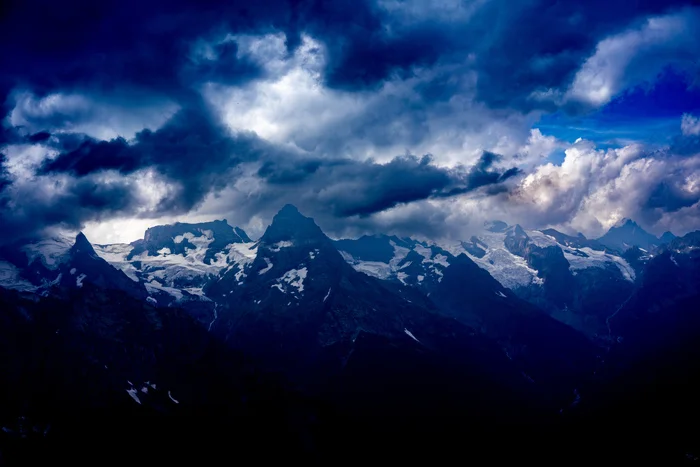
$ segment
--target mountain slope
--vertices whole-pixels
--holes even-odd
[[[394,346],[413,345],[436,361],[435,368],[453,365],[474,372],[478,362],[488,362],[494,379],[509,382],[506,386],[522,394],[547,394],[548,403],[560,407],[573,397],[573,378],[593,369],[594,353],[592,345],[582,336],[530,306],[531,314],[518,321],[517,307],[529,307],[463,255],[457,263],[468,262],[466,271],[452,264],[445,268],[445,274],[452,270],[455,280],[435,282],[433,287],[436,306],[428,299],[408,293],[385,282],[357,271],[347,263],[312,219],[304,217],[293,206],[285,206],[277,215],[257,245],[257,256],[237,279],[226,275],[206,292],[219,303],[218,318],[211,330],[236,348],[243,349],[269,362],[271,367],[299,380],[314,381],[317,386],[331,384],[335,374],[342,380],[347,367],[360,356],[358,345],[381,345],[375,356],[378,360]],[[522,340],[516,330],[521,327],[534,334],[528,326],[541,332]],[[559,338],[536,342],[548,331],[561,334]],[[559,375],[564,382],[561,387],[553,385],[553,375]],[[530,368],[542,379],[533,385]],[[403,354],[405,358],[417,358],[413,350]],[[461,303],[473,303],[471,309],[462,308]],[[556,357],[545,355],[550,350]]]
[[[5,265],[11,267],[5,277],[13,276],[4,285],[8,288],[47,295],[52,287],[69,288],[81,288],[84,284],[89,283],[106,290],[121,290],[136,298],[145,299],[147,294],[143,284],[136,283],[106,261],[98,256],[92,246],[83,233],[79,233],[74,240],[64,237],[48,238],[33,242],[21,243],[13,248],[6,248],[1,252]]]
[[[0,442],[3,464],[18,465],[40,460],[94,462],[95,449],[108,451],[113,458],[133,459],[147,453],[157,454],[160,460],[196,454],[199,460],[216,456],[202,449],[215,436],[231,434],[224,423],[234,419],[246,425],[246,433],[236,434],[236,439],[248,443],[257,443],[261,436],[293,454],[304,446],[300,436],[308,436],[308,424],[303,418],[292,420],[288,414],[301,410],[315,413],[280,382],[256,373],[254,364],[217,342],[185,312],[176,308],[160,309],[117,290],[105,290],[86,282],[82,288],[54,289],[45,297],[26,299],[14,291],[0,290],[0,357],[6,364],[0,375]],[[211,430],[194,429],[204,420],[214,422]],[[183,445],[173,452],[172,442]],[[85,451],[86,443],[93,448]]]

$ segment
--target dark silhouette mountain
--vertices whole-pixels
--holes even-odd
[[[161,462],[190,453],[197,462],[229,455],[233,438],[238,452],[265,454],[271,445],[291,459],[337,460],[338,453],[357,461],[379,453],[410,460],[422,446],[431,452],[494,456],[487,448],[496,440],[517,459],[569,458],[663,460],[698,455],[697,430],[675,420],[679,412],[695,419],[700,413],[696,397],[700,384],[700,314],[700,230],[648,249],[631,245],[620,258],[615,249],[581,235],[569,236],[553,230],[529,231],[500,222],[489,225],[489,237],[472,237],[459,255],[425,242],[381,235],[334,242],[291,204],[281,209],[257,243],[223,221],[156,227],[135,245],[92,246],[86,237],[37,239],[2,250],[2,279],[21,291],[0,290],[0,406],[0,462],[31,464],[39,457],[77,462],[83,453],[94,462],[84,445],[133,461],[145,448]],[[537,272],[530,298],[502,286],[478,260],[490,257],[496,243],[507,257]],[[623,278],[629,267],[622,257],[637,270],[636,277]],[[136,248],[142,249],[129,260],[126,256]]]
[[[662,243],[658,238],[642,229],[637,223],[629,219],[624,219],[614,226],[609,229],[607,233],[598,239],[598,242],[610,248],[623,252],[630,248],[635,246],[643,249],[649,251]]]
[[[544,387],[556,387],[562,391],[558,394],[566,400],[577,381],[581,382],[595,367],[595,349],[583,335],[554,319],[541,310],[519,299],[510,291],[504,288],[484,270],[480,268],[465,255],[459,255],[446,270],[443,279],[430,295],[441,311],[479,330],[502,346],[508,356],[535,382],[542,382]]]
[[[659,238],[661,244],[665,244],[669,243],[676,238],[678,238],[672,232],[668,231],[665,231]]]
[[[176,308],[158,309],[119,290],[105,290],[86,282],[82,288],[59,289],[38,300],[24,299],[15,291],[0,290],[0,357],[5,364],[0,375],[0,442],[3,464],[13,465],[42,460],[70,460],[74,463],[92,462],[94,450],[110,452],[110,458],[124,460],[157,452],[160,459],[173,459],[194,454],[206,460],[211,454],[200,449],[216,435],[222,424],[235,420],[246,425],[246,433],[238,434],[237,439],[252,446],[262,437],[293,455],[304,447],[300,437],[308,435],[308,418],[291,419],[289,414],[303,409],[309,416],[315,412],[277,380],[255,372],[253,364],[216,341],[186,313]],[[212,430],[201,429],[201,422],[212,423]],[[173,442],[182,443],[177,450],[172,450]]]

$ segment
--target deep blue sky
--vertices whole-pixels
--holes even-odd
[[[686,113],[698,114],[700,110],[700,86],[692,86],[692,77],[668,70],[652,81],[632,87],[599,109],[579,115],[574,115],[561,111],[545,114],[535,126],[544,132],[566,141],[573,142],[579,137],[595,141],[598,147],[602,148],[623,146],[632,141],[662,146],[671,144],[679,131],[679,116]]]
[[[4,227],[0,242],[56,228],[86,229],[95,241],[133,240],[146,225],[177,220],[205,220],[224,217],[257,233],[278,208],[291,200],[335,236],[379,232],[461,239],[490,218],[501,218],[531,227],[553,227],[597,236],[622,217],[631,217],[656,234],[669,229],[681,233],[700,228],[700,91],[700,6],[689,0],[592,0],[587,2],[554,0],[355,0],[171,1],[157,0],[94,2],[26,0],[3,2],[0,12],[0,218]]]

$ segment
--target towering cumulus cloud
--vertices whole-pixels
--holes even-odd
[[[625,0],[564,1],[448,0],[437,2],[402,0],[319,1],[315,0],[99,2],[87,8],[82,2],[30,0],[3,5],[0,22],[0,201],[1,243],[54,228],[103,230],[113,222],[226,217],[256,233],[282,204],[292,200],[333,235],[384,230],[401,234],[462,237],[482,221],[500,216],[535,227],[555,226],[567,231],[597,234],[624,217],[633,217],[652,232],[692,230],[700,225],[700,90],[700,8],[689,1],[637,1],[632,9]],[[121,239],[131,240],[128,228]]]

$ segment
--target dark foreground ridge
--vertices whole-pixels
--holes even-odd
[[[452,256],[433,246],[431,252],[447,258],[432,278],[405,283],[380,280],[353,269],[322,230],[290,204],[282,209],[254,248],[255,258],[223,270],[203,287],[216,319],[204,322],[183,300],[164,306],[147,296],[143,282],[134,281],[102,259],[82,233],[50,276],[60,276],[38,294],[0,288],[0,461],[5,465],[31,465],[42,462],[94,465],[103,461],[202,464],[241,459],[319,462],[413,461],[430,462],[459,458],[476,463],[500,461],[688,461],[700,457],[700,432],[686,421],[700,417],[697,394],[700,389],[700,258],[696,234],[674,239],[646,262],[624,304],[606,324],[615,340],[603,346],[505,288],[466,255]],[[210,245],[227,252],[217,232],[228,242],[253,243],[221,220],[205,226],[185,224],[152,230],[142,255],[180,236],[211,231]],[[391,237],[365,238],[347,248],[370,259],[389,259],[387,244],[420,249],[416,241]],[[540,255],[525,233],[513,228],[510,247]],[[426,274],[421,255],[413,251],[405,256],[405,271]],[[572,237],[565,241],[589,241]]]

